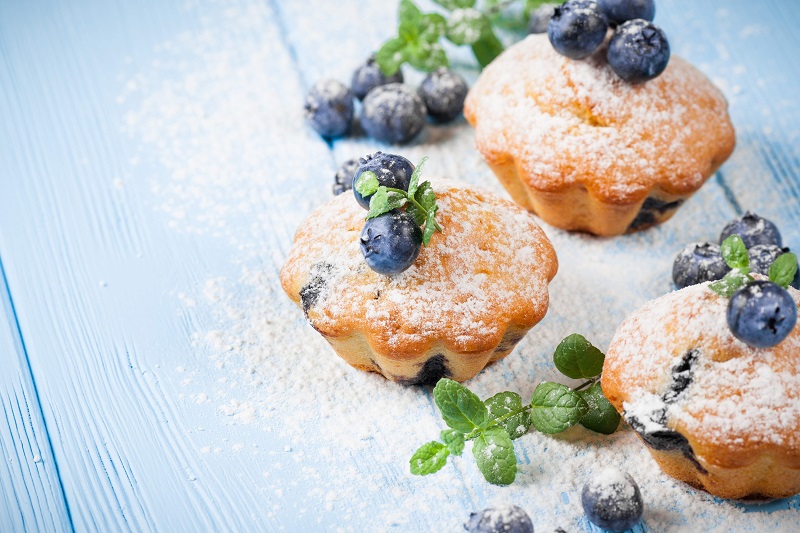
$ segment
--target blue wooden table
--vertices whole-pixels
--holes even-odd
[[[531,433],[516,442],[521,474],[513,487],[487,486],[470,460],[458,459],[434,476],[422,478],[407,473],[410,453],[442,428],[428,390],[402,388],[346,367],[308,326],[278,287],[277,274],[295,231],[309,211],[329,198],[333,172],[344,159],[387,148],[361,136],[328,144],[302,125],[302,97],[312,82],[327,75],[347,81],[353,68],[393,32],[396,2],[293,2],[237,0],[165,2],[11,0],[0,3],[0,371],[0,531],[214,531],[218,530],[453,531],[475,510],[497,502],[517,503],[532,515],[538,531],[593,531],[580,512],[578,494],[587,474],[600,463],[627,464],[641,484],[648,509],[639,531],[796,531],[800,522],[800,498],[753,506],[718,500],[664,477],[628,428],[604,439],[576,428],[556,438]],[[800,69],[797,1],[661,1],[656,20],[668,33],[674,53],[688,58],[718,84],[729,98],[739,145],[717,175],[663,227],[613,240],[576,236],[545,226],[561,259],[549,313],[512,355],[468,383],[482,398],[506,388],[529,396],[538,381],[558,378],[547,358],[562,336],[577,330],[604,348],[623,317],[646,301],[670,290],[671,259],[684,243],[714,239],[725,221],[750,208],[778,222],[787,244],[800,249]],[[504,194],[472,146],[472,132],[463,120],[452,126],[434,126],[401,152],[414,160],[430,155],[427,173],[463,179]],[[456,52],[456,64],[470,80],[477,74],[469,56]]]

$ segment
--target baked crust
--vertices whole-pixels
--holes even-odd
[[[609,236],[642,229],[670,218],[680,204],[694,193],[732,153],[736,138],[727,111],[727,103],[721,92],[699,71],[681,58],[673,56],[665,71],[656,79],[636,85],[621,80],[606,63],[604,46],[586,60],[574,61],[555,52],[545,35],[532,35],[511,47],[485,69],[466,98],[464,115],[475,128],[476,147],[515,201],[556,227]]]
[[[729,498],[779,498],[800,493],[800,324],[777,346],[761,349],[751,347],[733,337],[726,320],[727,299],[716,294],[704,283],[677,291],[652,301],[628,317],[618,329],[606,356],[602,377],[602,389],[609,400],[637,432],[665,473],[719,496]],[[796,304],[800,304],[800,292],[790,287],[789,291]]]
[[[506,356],[529,329],[543,318],[549,305],[548,284],[557,271],[557,259],[551,243],[530,214],[513,203],[475,188],[445,180],[431,180],[440,207],[437,216],[444,232],[434,234],[411,268],[396,276],[383,276],[368,268],[360,252],[359,239],[366,213],[349,194],[340,195],[314,212],[297,231],[294,244],[281,273],[281,283],[288,296],[303,309],[310,324],[327,339],[339,356],[358,369],[377,372],[392,380],[407,383],[435,383],[441,376],[463,381],[476,375],[486,364]]]

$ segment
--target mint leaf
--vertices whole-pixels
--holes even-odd
[[[486,407],[479,397],[462,385],[448,378],[443,378],[435,385],[433,392],[435,401],[446,424],[451,428],[466,434],[475,429],[484,429],[488,422],[488,412]]]
[[[420,40],[430,43],[436,42],[445,32],[447,24],[446,20],[442,15],[435,13],[430,13],[422,16],[420,20]]]
[[[419,185],[415,193],[414,198],[426,211],[430,211],[436,208],[436,196],[429,181],[425,181]]]
[[[438,206],[434,206],[434,208],[428,212],[423,230],[423,234],[422,241],[424,246],[427,246],[429,244],[433,234],[437,230],[436,226],[435,215],[438,209]]]
[[[412,456],[410,460],[410,469],[412,474],[417,475],[426,475],[434,473],[440,470],[446,463],[447,458],[450,452],[442,443],[434,441],[430,441],[419,448]]]
[[[406,212],[413,217],[415,221],[418,226],[422,227],[425,222],[427,217],[425,212],[421,210],[413,203],[408,203],[406,208]]]
[[[399,38],[394,38],[384,43],[381,47],[375,54],[375,59],[383,74],[390,77],[400,70],[401,65],[407,60],[407,52],[406,50],[407,44],[406,40]]]
[[[419,29],[422,15],[418,7],[410,0],[401,0],[398,11],[399,33],[400,38],[406,41],[416,41],[419,35]]]
[[[542,382],[536,387],[531,400],[532,409],[530,414],[533,427],[543,433],[552,434],[562,432],[579,422],[589,409],[587,403],[577,394],[564,385],[551,382]]]
[[[392,191],[388,191],[385,186],[380,186],[370,199],[370,208],[366,217],[367,220],[374,218],[390,211],[401,207],[406,204],[407,200],[406,195]]]
[[[414,197],[416,193],[418,188],[419,180],[423,166],[427,161],[429,157],[425,156],[420,161],[412,173],[410,180],[409,186],[407,192],[409,197]]]
[[[495,420],[514,411],[521,411],[516,414],[506,419],[499,423],[500,427],[503,427],[512,440],[520,437],[528,432],[531,424],[529,413],[522,410],[522,400],[519,394],[512,392],[501,392],[484,401],[488,409],[490,418]]]
[[[432,0],[437,4],[443,7],[448,10],[452,10],[460,8],[465,8],[472,7],[476,4],[476,0]]]
[[[440,437],[445,444],[451,454],[457,456],[461,455],[465,446],[465,441],[464,434],[458,431],[451,429],[441,430]]]
[[[725,239],[721,245],[721,250],[723,258],[732,269],[741,269],[745,274],[749,273],[749,258],[747,249],[740,235],[734,234]]]
[[[490,27],[490,23],[487,17],[476,9],[469,8],[465,9],[458,9],[452,12],[446,23],[446,38],[457,45],[471,45],[479,41]]]
[[[482,69],[487,66],[504,51],[504,47],[489,25],[485,30],[483,34],[479,40],[471,45],[474,55]]]
[[[419,70],[429,72],[441,67],[445,67],[449,66],[449,62],[445,52],[439,43],[432,43],[421,41],[416,43],[411,43],[408,48],[409,54],[408,61],[411,66]]]
[[[718,294],[726,298],[730,298],[738,289],[754,280],[750,275],[745,273],[738,269],[734,269],[729,272],[720,280],[714,282],[709,285],[709,288]]]
[[[497,427],[492,427],[482,432],[475,440],[473,447],[473,453],[480,471],[488,482],[499,485],[508,485],[514,481],[517,469],[516,459],[511,439],[504,429]]]
[[[378,189],[380,185],[376,174],[371,171],[364,171],[359,178],[355,186],[357,192],[365,197],[374,194]]]
[[[553,358],[555,365],[560,372],[568,377],[575,379],[581,379],[592,378],[601,374],[605,355],[580,334],[572,334],[562,340],[555,350]]]
[[[603,434],[610,434],[617,430],[621,417],[614,407],[603,394],[600,382],[595,382],[589,388],[578,393],[588,405],[589,411],[580,419],[580,424],[593,431]]]
[[[770,281],[777,284],[785,289],[789,286],[794,279],[798,268],[797,257],[794,253],[788,252],[777,257],[770,266],[768,273]]]

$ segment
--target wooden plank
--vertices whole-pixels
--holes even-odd
[[[0,261],[0,365],[4,369],[0,374],[0,389],[3,418],[0,424],[0,529],[7,531],[69,531],[72,527],[70,517],[48,433],[42,415],[42,409],[31,373],[2,267]]]

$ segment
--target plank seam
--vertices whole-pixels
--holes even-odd
[[[9,308],[13,323],[12,327],[20,345],[24,359],[24,367],[27,371],[33,390],[33,396],[36,402],[36,408],[41,419],[44,429],[44,435],[53,461],[53,465],[60,495],[65,509],[67,520],[69,524],[70,531],[75,532],[75,528],[69,503],[66,494],[62,477],[54,449],[49,427],[45,418],[38,387],[33,373],[27,348],[22,332],[21,327],[2,260],[0,256],[0,290],[4,289],[5,294],[8,300]]]

